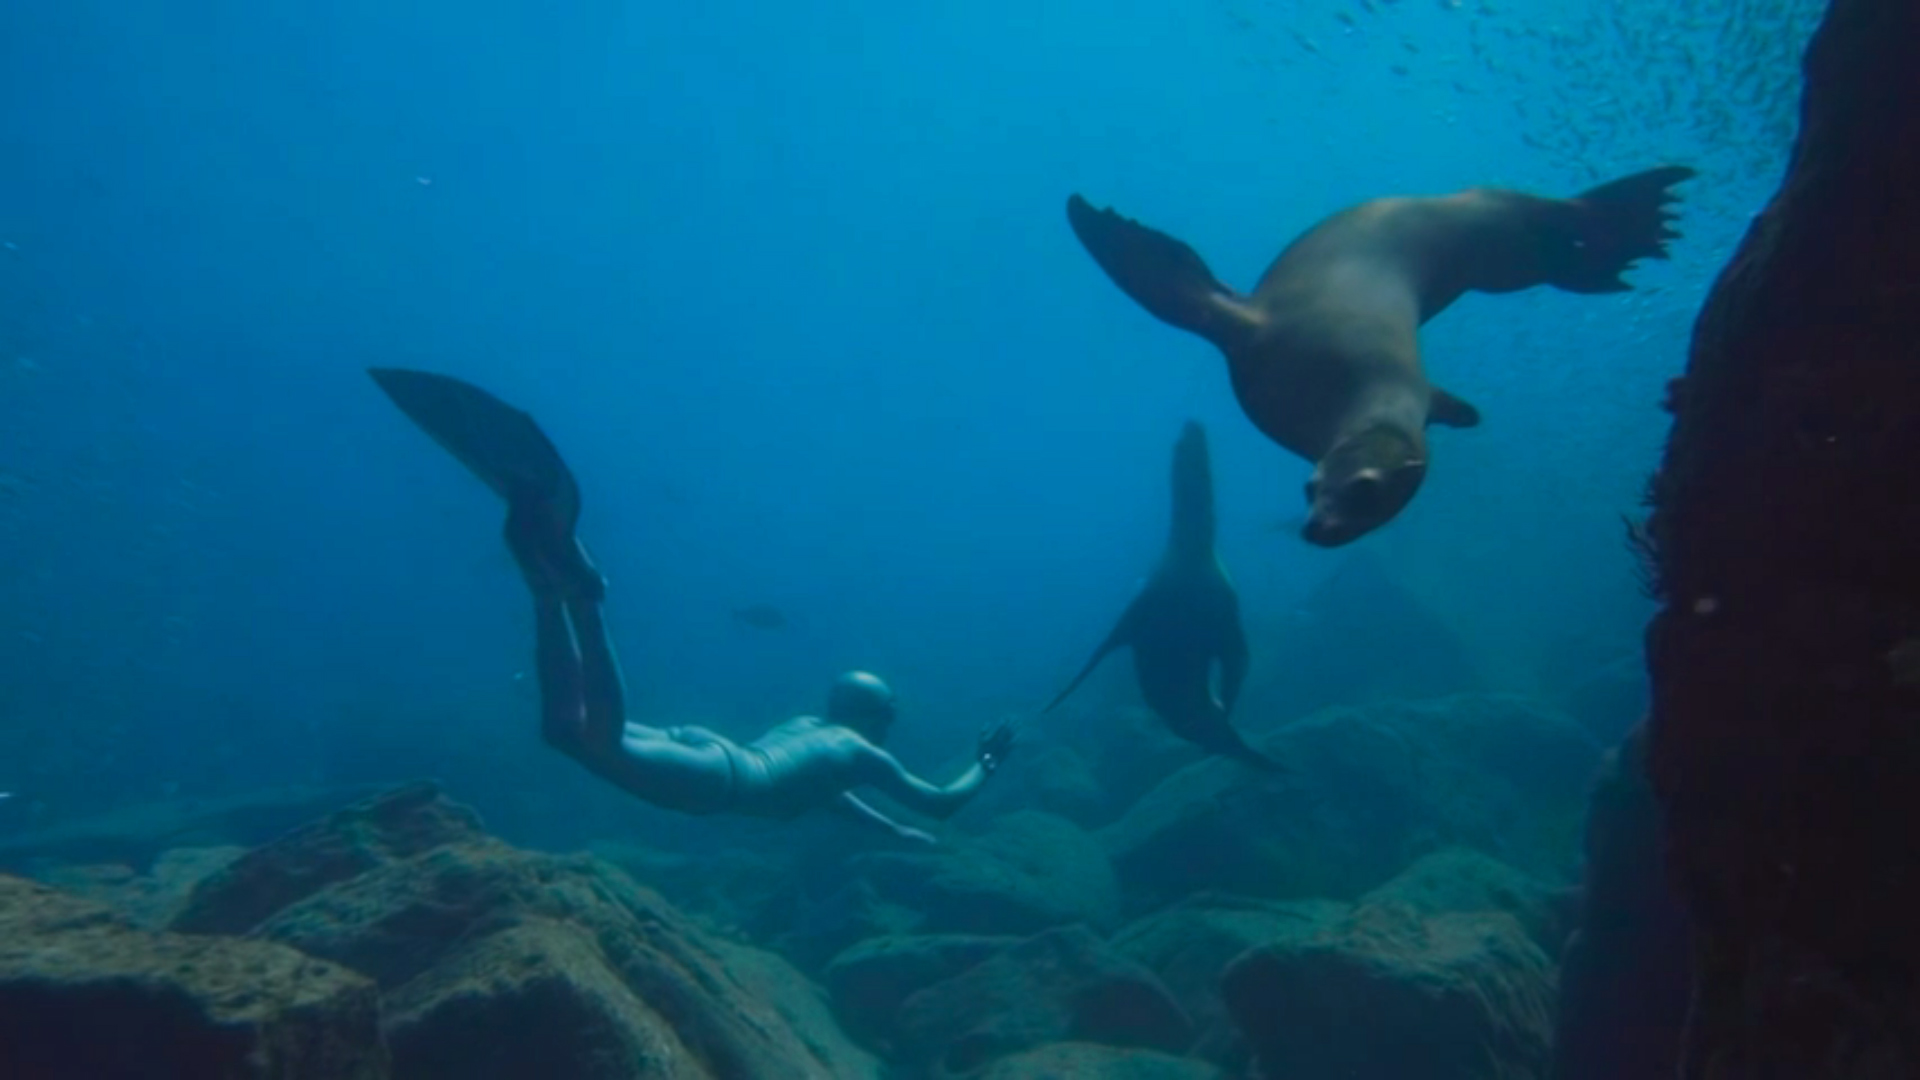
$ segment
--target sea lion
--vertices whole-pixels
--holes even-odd
[[[1265,436],[1316,466],[1305,491],[1311,512],[1301,534],[1309,543],[1329,547],[1346,544],[1390,521],[1411,499],[1427,472],[1427,424],[1472,428],[1481,419],[1476,408],[1428,382],[1419,357],[1416,330],[1468,290],[1505,294],[1544,284],[1575,293],[1608,293],[1631,289],[1620,277],[1638,258],[1666,258],[1673,185],[1697,174],[1686,166],[1664,166],[1619,179],[1564,200],[1481,186],[1449,195],[1376,198],[1337,212],[1298,236],[1272,263],[1249,296],[1218,283],[1199,255],[1183,242],[1071,195],[1066,206],[1071,229],[1110,279],[1154,317],[1211,341],[1227,358],[1233,391],[1245,414]]]
[[[1153,575],[1071,683],[1043,711],[1050,711],[1068,697],[1115,648],[1131,646],[1138,686],[1148,705],[1174,734],[1213,753],[1228,756],[1264,770],[1278,769],[1277,764],[1248,745],[1228,721],[1248,669],[1249,654],[1236,594],[1215,551],[1215,514],[1209,455],[1203,426],[1188,420],[1174,446],[1172,469],[1172,509],[1169,542]],[[1215,697],[1210,668],[1217,661],[1220,668],[1220,693]]]

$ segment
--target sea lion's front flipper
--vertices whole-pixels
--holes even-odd
[[[1131,642],[1139,602],[1137,598],[1119,618],[1107,637],[1094,652],[1080,671],[1073,679],[1041,712],[1050,711],[1067,698],[1099,665],[1110,652]]]
[[[1242,624],[1236,615],[1225,629],[1225,636],[1218,659],[1220,666],[1220,697],[1223,715],[1231,716],[1250,666],[1250,652]]]
[[[580,497],[576,481],[551,441],[527,413],[464,381],[438,374],[397,368],[371,368],[368,373],[410,419],[500,496],[510,503],[539,499],[558,523],[570,530],[579,517]]]
[[[1457,428],[1469,428],[1477,426],[1481,420],[1480,412],[1471,404],[1444,390],[1434,388],[1430,394],[1428,413],[1429,422]]]
[[[1182,241],[1106,209],[1097,209],[1076,193],[1067,202],[1069,223],[1082,245],[1117,286],[1152,315],[1173,326],[1198,334],[1223,348],[1254,328],[1255,318],[1237,295],[1217,280],[1195,250]]]

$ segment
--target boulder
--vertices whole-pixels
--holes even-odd
[[[1024,738],[1017,766],[999,773],[973,804],[975,816],[990,819],[1022,810],[1036,810],[1058,816],[1089,830],[1109,822],[1124,810],[1124,802],[1114,798],[1098,779],[1082,751],[1038,734]]]
[[[153,1077],[217,1077],[235,1080],[382,1080],[389,1075],[389,1056],[381,1035],[375,984],[345,969],[277,944],[146,931],[101,905],[24,879],[0,875],[0,1075],[13,1080],[142,1080]]]
[[[1572,887],[1555,887],[1469,848],[1448,848],[1421,857],[1389,882],[1363,896],[1360,903],[1399,903],[1425,914],[1501,912],[1514,916],[1537,946],[1549,956],[1558,955],[1573,927],[1578,890]]]
[[[1645,637],[1653,684],[1648,769],[1663,812],[1665,862],[1690,918],[1698,967],[1683,1056],[1689,1077],[1908,1078],[1920,1071],[1920,846],[1913,841],[1920,805],[1920,459],[1920,177],[1920,5],[1911,0],[1830,0],[1803,57],[1798,132],[1777,193],[1749,225],[1696,317],[1685,371],[1666,395],[1674,424],[1649,491],[1652,514],[1642,531],[1651,587],[1661,607]]]
[[[1119,889],[1108,857],[1095,839],[1069,821],[1050,814],[1024,811],[996,818],[982,836],[953,835],[936,848],[856,855],[839,871],[846,880],[838,891],[811,905],[781,944],[804,963],[819,962],[862,940],[888,934],[1030,935],[1048,928],[1079,923],[1106,930],[1119,923]]]
[[[1687,916],[1667,876],[1660,809],[1646,775],[1646,727],[1643,723],[1611,754],[1592,792],[1587,830],[1584,898],[1576,928],[1562,954],[1552,1080],[1668,1080],[1677,1075],[1693,980],[1692,941]]]
[[[144,875],[121,863],[45,867],[33,876],[39,881],[107,905],[142,927],[161,928],[175,920],[197,883],[215,873],[246,853],[245,847],[223,846],[202,848],[177,848],[158,855]]]
[[[1139,1049],[1124,1049],[1085,1043],[1060,1043],[1050,1045],[999,1060],[981,1075],[981,1080],[1225,1080],[1225,1075],[1217,1068],[1205,1062]]]
[[[409,1080],[538,1076],[584,1080],[645,1077],[818,1080],[875,1076],[877,1065],[834,1027],[816,988],[785,963],[768,954],[713,938],[661,898],[592,856],[553,856],[520,851],[480,833],[472,814],[418,784],[364,802],[244,858],[199,886],[177,923],[281,942],[364,973],[378,982],[387,1002],[386,1032],[398,1074]]]
[[[1552,1033],[1553,966],[1512,917],[1503,913],[1425,915],[1402,903],[1374,903],[1358,907],[1347,918],[1311,938],[1262,946],[1237,959],[1222,980],[1222,998],[1267,1075],[1295,1080],[1531,1080],[1545,1075]]]
[[[181,932],[245,934],[271,915],[334,884],[453,842],[482,837],[480,821],[474,811],[445,799],[436,784],[422,782],[402,786],[353,803],[249,853],[196,884],[170,927]]]
[[[895,1052],[891,1042],[899,1006],[913,994],[954,977],[1020,943],[1020,938],[949,935],[887,936],[861,942],[836,957],[826,968],[825,983],[839,1021],[847,1031],[885,1056]]]
[[[1125,927],[1113,940],[1113,948],[1154,972],[1193,1019],[1198,1034],[1192,1054],[1236,1070],[1246,1064],[1246,1047],[1229,1018],[1219,990],[1221,976],[1232,961],[1253,948],[1309,939],[1347,914],[1350,905],[1328,900],[1266,901],[1224,894],[1200,894]]]
[[[1600,760],[1601,748],[1575,721],[1520,697],[1483,695],[1328,710],[1284,727],[1258,742],[1260,748],[1288,768],[1279,775],[1260,774],[1221,758],[1199,762],[1169,777],[1101,834],[1132,908],[1150,910],[1192,892],[1215,891],[1278,899],[1325,897],[1350,900],[1387,881],[1421,855],[1451,846],[1470,847],[1555,884],[1572,880],[1586,786]]]
[[[1083,926],[1049,930],[906,998],[898,1010],[892,1043],[897,1049],[896,1061],[915,1076],[945,1077],[969,1074],[1001,1058],[1054,1042],[1083,1042],[1180,1054],[1192,1041],[1193,1027],[1186,1013],[1150,971],[1110,949]]]
[[[267,842],[313,818],[373,792],[366,787],[286,787],[210,799],[186,798],[123,806],[96,816],[68,820],[44,827],[27,829],[0,839],[0,868],[36,876],[50,866],[121,864],[136,873],[146,873],[154,859],[170,849],[190,847],[249,847]]]

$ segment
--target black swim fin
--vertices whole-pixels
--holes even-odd
[[[1559,203],[1552,229],[1558,242],[1547,283],[1566,291],[1591,294],[1630,291],[1622,276],[1640,258],[1668,259],[1666,242],[1681,235],[1667,224],[1677,216],[1665,208],[1679,197],[1667,189],[1697,175],[1693,168],[1675,165],[1650,169],[1603,184]]]
[[[1076,193],[1067,202],[1068,223],[1083,246],[1113,282],[1145,310],[1167,324],[1199,335],[1223,348],[1252,329],[1253,320],[1238,295],[1218,281],[1195,250],[1186,243],[1106,209],[1097,209]]]
[[[509,504],[536,501],[552,513],[556,522],[570,531],[579,518],[580,496],[576,481],[553,444],[528,413],[511,406],[484,390],[449,376],[398,368],[370,368],[368,373],[407,416]]]

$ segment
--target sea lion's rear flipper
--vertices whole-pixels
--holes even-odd
[[[570,531],[578,520],[580,500],[577,483],[552,442],[527,413],[464,381],[438,374],[398,368],[370,368],[369,374],[409,418],[509,504],[536,500]]]
[[[1064,689],[1041,711],[1048,712],[1065,700],[1100,664],[1112,651],[1131,642],[1138,603],[1137,598],[1120,617],[1105,640],[1100,644],[1080,671]]]
[[[1068,220],[1078,240],[1112,281],[1150,314],[1173,326],[1199,335],[1223,348],[1254,328],[1255,318],[1238,295],[1218,281],[1194,249],[1182,241],[1106,209],[1097,209],[1076,193],[1067,202]]]
[[[1434,387],[1430,394],[1428,413],[1429,422],[1457,428],[1469,428],[1477,426],[1481,420],[1480,412],[1473,405],[1446,391]]]
[[[1606,183],[1557,204],[1553,231],[1560,246],[1547,280],[1550,285],[1575,293],[1605,293],[1631,290],[1621,276],[1640,258],[1667,259],[1666,242],[1681,235],[1667,224],[1676,216],[1664,207],[1679,198],[1667,189],[1698,174],[1687,166],[1661,166]]]

